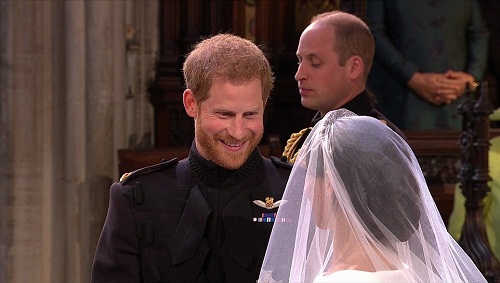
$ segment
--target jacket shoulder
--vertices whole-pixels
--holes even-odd
[[[288,140],[283,153],[282,154],[282,158],[287,160],[290,165],[294,163],[300,149],[305,140],[312,129],[312,127],[310,127],[303,129],[297,133],[293,133]]]
[[[293,163],[288,162],[286,157],[284,156],[283,156],[280,158],[273,156],[270,157],[270,158],[273,164],[277,167],[286,169],[291,170],[293,166]]]
[[[398,127],[391,121],[387,118],[379,111],[377,109],[373,109],[372,113],[374,114],[371,116],[377,119],[378,119],[390,128],[395,132],[401,136],[405,141],[409,141],[408,140],[403,131]]]
[[[169,168],[178,163],[178,158],[174,158],[167,161],[163,161],[157,164],[141,168],[131,172],[125,173],[121,176],[120,181],[120,182],[122,186],[124,185],[129,181],[134,178],[140,176],[157,171]]]

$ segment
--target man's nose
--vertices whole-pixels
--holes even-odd
[[[235,139],[239,140],[244,138],[245,134],[246,123],[242,117],[235,117],[232,121],[228,129],[228,131],[229,135]]]
[[[302,64],[299,64],[297,68],[297,69],[296,73],[294,77],[296,81],[300,81],[304,79],[304,71],[302,67]]]

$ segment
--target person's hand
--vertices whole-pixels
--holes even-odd
[[[473,76],[469,74],[464,72],[448,70],[444,75],[449,79],[446,82],[448,88],[452,88],[456,90],[457,97],[459,97],[465,93],[466,89],[466,85],[468,82],[471,88],[472,88],[475,83],[475,80]],[[444,88],[443,90],[439,90],[443,93],[447,92]]]
[[[433,73],[427,73],[415,72],[412,76],[408,82],[408,86],[418,95],[430,103],[436,105],[440,105],[444,103],[450,103],[458,98],[457,87],[457,81],[452,78],[448,78],[445,74]]]

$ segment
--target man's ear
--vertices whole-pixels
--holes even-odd
[[[364,63],[361,57],[357,55],[353,55],[348,59],[347,66],[348,64],[349,77],[353,80],[363,75],[364,67]]]
[[[197,102],[192,91],[193,90],[187,89],[183,92],[183,102],[185,109],[185,110],[188,115],[189,116],[195,118],[197,115]]]

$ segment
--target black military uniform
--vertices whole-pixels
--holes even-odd
[[[374,107],[373,99],[370,98],[370,94],[365,90],[340,108],[346,109],[360,116],[370,116],[379,119],[406,140],[404,133],[381,113],[377,110]],[[311,126],[302,130],[298,133],[293,133],[288,141],[283,153],[283,159],[291,163],[294,162],[298,154],[299,150],[312,128]],[[319,111],[318,111],[312,121],[312,126],[314,126],[322,117]]]
[[[110,200],[108,214],[98,243],[92,271],[92,283],[108,282],[256,282],[262,263],[276,213],[292,166],[274,158],[270,159],[262,157],[256,148],[242,167],[236,170],[227,170],[201,157],[193,144],[189,157],[180,161],[173,160],[134,172],[121,182],[113,184],[110,190]]]

